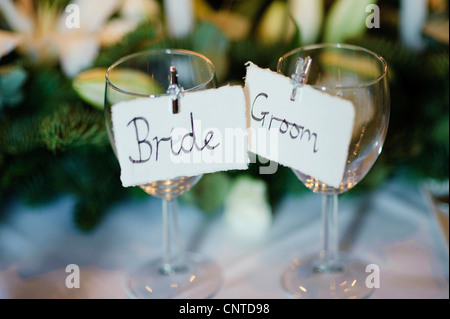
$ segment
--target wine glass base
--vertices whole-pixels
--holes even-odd
[[[126,287],[130,297],[138,299],[202,299],[211,298],[219,289],[222,283],[221,269],[218,265],[198,254],[190,253],[186,253],[172,266],[170,272],[163,268],[161,259],[153,260],[143,263],[136,269],[130,273],[126,281]]]
[[[371,287],[366,284],[366,280],[370,273],[366,272],[367,264],[358,261],[342,260],[342,269],[335,271],[328,271],[321,272],[317,271],[317,258],[313,258],[301,263],[295,259],[289,268],[284,271],[281,280],[283,290],[288,298],[297,299],[360,299],[369,298],[375,290]]]

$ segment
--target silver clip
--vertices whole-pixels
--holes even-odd
[[[291,97],[291,101],[295,101],[295,98],[297,93],[297,89],[305,84],[306,84],[311,66],[312,62],[312,58],[308,56],[304,59],[300,57],[297,60],[295,68],[295,73],[291,75],[291,83],[294,85]]]
[[[174,66],[170,66],[170,84],[168,88],[167,93],[171,95],[172,97],[172,110],[173,114],[178,114],[179,112],[179,99],[181,98],[183,91],[183,87],[179,86],[178,81],[178,75],[177,70]]]

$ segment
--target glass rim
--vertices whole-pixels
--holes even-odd
[[[113,83],[110,79],[110,75],[111,71],[119,65],[125,62],[138,57],[148,55],[148,56],[155,55],[167,55],[172,54],[180,56],[189,56],[196,57],[205,61],[207,65],[211,66],[211,74],[209,78],[202,83],[197,85],[194,87],[184,90],[184,92],[194,91],[197,88],[213,81],[215,77],[215,67],[211,60],[205,56],[199,53],[193,51],[182,49],[150,49],[148,50],[142,51],[130,54],[123,57],[118,60],[108,67],[105,76],[106,82],[108,86],[120,93],[133,96],[140,97],[148,97],[169,96],[169,93],[153,94],[145,94],[130,92],[126,90],[122,89]]]
[[[302,51],[322,49],[323,48],[340,48],[349,50],[358,51],[364,52],[372,56],[378,60],[381,64],[383,66],[379,76],[369,81],[363,82],[357,85],[345,86],[344,85],[340,86],[338,85],[333,87],[329,86],[319,85],[311,85],[312,87],[317,88],[322,90],[339,89],[339,90],[346,89],[365,88],[375,84],[387,77],[388,69],[387,63],[384,58],[380,55],[368,49],[355,45],[349,44],[335,43],[337,44],[329,43],[323,43],[319,44],[315,44],[302,46],[292,50],[286,53],[281,57],[279,59],[277,65],[277,73],[287,76],[292,76],[290,75],[286,75],[279,71],[281,62],[289,56]]]

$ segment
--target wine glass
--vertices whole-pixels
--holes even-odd
[[[317,44],[299,48],[287,53],[278,60],[277,72],[290,77],[298,70],[298,61],[311,61],[307,84],[323,92],[351,101],[355,109],[355,120],[344,173],[339,188],[332,187],[313,177],[294,170],[297,177],[311,190],[322,195],[322,249],[319,255],[306,261],[294,260],[291,266],[286,269],[282,275],[282,287],[289,298],[368,298],[373,292],[373,284],[366,285],[368,274],[366,270],[367,264],[339,253],[338,242],[338,196],[356,186],[366,175],[381,152],[387,132],[390,112],[390,104],[386,62],[382,57],[366,49],[352,45],[336,44]]]
[[[178,225],[178,216],[177,197],[191,189],[199,180],[202,176],[182,176],[168,180],[151,182],[140,187],[148,194],[162,199],[162,233],[163,255],[160,259],[146,261],[130,273],[126,280],[126,286],[131,298],[153,298],[157,299],[188,298],[200,299],[212,297],[220,287],[222,279],[220,267],[205,257],[197,253],[184,252],[181,248]],[[178,85],[186,92],[204,90],[217,87],[217,81],[213,64],[205,57],[197,53],[185,50],[167,50],[151,50],[137,53],[124,57],[109,67],[106,77],[105,105],[104,109],[107,130],[112,147],[117,157],[111,114],[112,106],[119,102],[139,98],[157,98],[164,95],[173,95],[173,85]],[[174,70],[177,71],[176,83],[174,83]],[[167,112],[167,108],[160,111]]]

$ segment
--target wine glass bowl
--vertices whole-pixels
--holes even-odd
[[[318,256],[302,264],[298,260],[282,274],[282,286],[287,295],[294,298],[362,298],[370,296],[374,289],[365,286],[365,264],[360,262],[343,258],[338,252],[337,209],[338,201],[337,196],[355,187],[368,173],[380,154],[387,134],[390,113],[389,90],[387,76],[387,64],[381,56],[366,49],[357,46],[341,44],[318,44],[299,48],[287,53],[278,60],[277,72],[288,77],[295,73],[298,58],[305,60],[308,56],[312,59],[307,84],[320,91],[352,102],[355,112],[355,118],[344,173],[339,187],[332,187],[313,177],[296,170],[294,172],[307,188],[315,193],[322,194],[322,250]],[[350,286],[344,285],[344,289],[338,289],[338,283],[354,283]]]
[[[333,188],[310,176],[305,175],[298,171],[294,171],[299,179],[310,189],[316,193],[343,193],[355,187],[366,175],[376,160],[381,151],[387,132],[389,117],[389,95],[386,75],[387,71],[387,65],[383,58],[365,49],[350,45],[315,45],[295,50],[288,53],[279,60],[277,71],[287,76],[294,73],[295,64],[298,58],[310,56],[313,62],[310,70],[307,84],[321,91],[353,102],[355,109],[355,120],[345,169],[340,188]]]
[[[132,298],[208,298],[214,295],[221,285],[221,271],[220,267],[207,258],[197,253],[185,252],[181,247],[181,242],[179,234],[177,197],[188,191],[203,177],[199,176],[181,176],[165,180],[151,181],[139,187],[148,194],[162,199],[162,235],[163,257],[156,259],[147,260],[130,272],[126,280],[127,291]],[[114,105],[120,102],[141,98],[156,98],[164,96],[169,96],[173,98],[173,92],[169,88],[173,87],[173,70],[177,71],[177,84],[181,92],[199,91],[217,87],[217,83],[214,66],[209,59],[195,52],[184,50],[151,50],[140,52],[124,57],[109,67],[106,73],[105,103],[104,110],[106,126],[111,145],[117,157],[117,149],[115,144],[114,129],[112,122],[112,109]],[[170,112],[168,107],[157,112]]]
[[[196,176],[185,176],[179,177],[164,181],[157,181],[145,184],[139,187],[148,194],[156,197],[163,198],[170,200],[179,196],[188,191],[202,178],[201,174]]]

